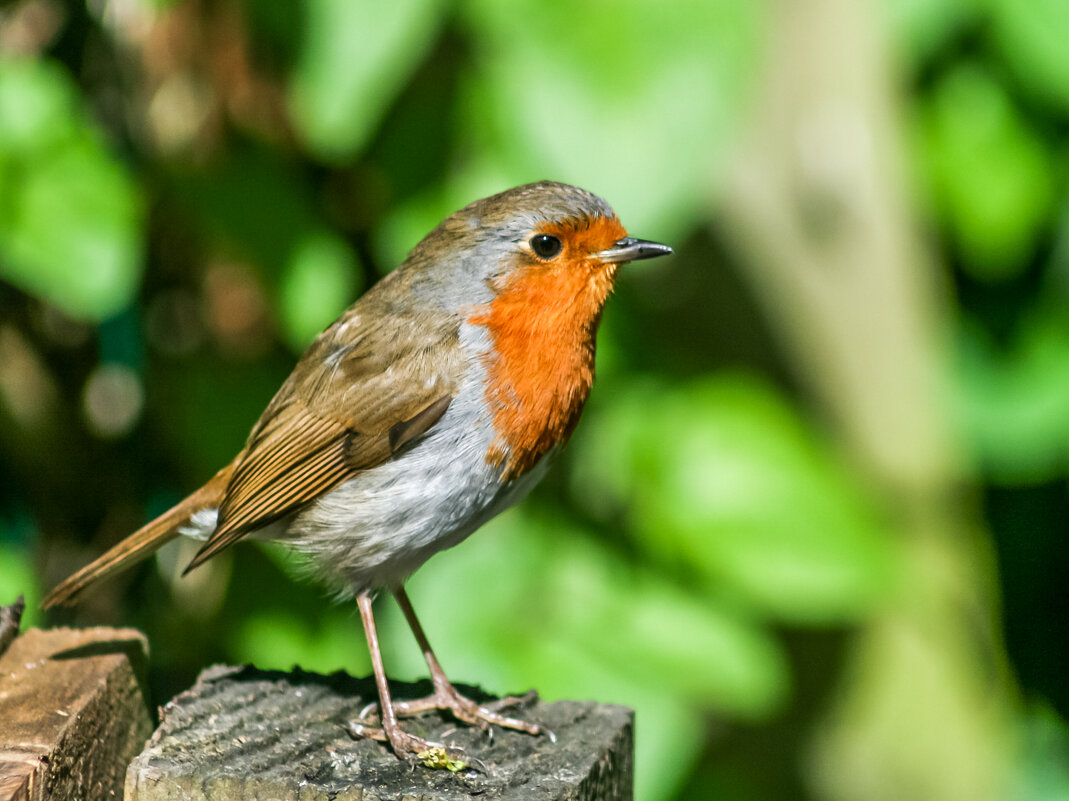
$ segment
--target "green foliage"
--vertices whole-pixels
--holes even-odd
[[[22,548],[6,545],[0,551],[0,606],[6,606],[14,603],[20,594],[27,604],[20,623],[22,628],[41,625],[42,615],[38,606],[42,595],[33,564],[31,552],[28,548]],[[0,542],[2,542],[4,532],[0,530]]]
[[[1003,352],[984,341],[975,326],[967,330],[963,339],[959,398],[962,419],[979,458],[1000,481],[1014,483],[1035,481],[1037,477],[1053,478],[1061,474],[1069,454],[1069,344],[1069,320],[1061,310],[1054,312],[1049,310],[1038,314],[1026,321],[1013,347]]]
[[[576,495],[596,499],[595,504],[626,508],[639,546],[659,561],[696,572],[711,592],[728,594],[733,604],[755,613],[793,622],[830,623],[863,615],[887,592],[891,568],[890,550],[879,518],[833,455],[770,389],[758,381],[737,376],[725,376],[686,386],[641,386],[619,393],[590,420],[577,441]]]
[[[464,19],[478,44],[477,67],[463,121],[474,140],[488,143],[495,168],[532,179],[550,176],[592,187],[612,199],[617,209],[673,238],[688,230],[717,182],[727,138],[732,129],[754,63],[759,17],[757,4],[712,0],[688,0],[666,4],[648,0],[591,3],[473,0],[466,5]]]
[[[938,208],[947,216],[949,225],[959,241],[967,270],[982,280],[1004,280],[1023,271],[1038,234],[1050,217],[1055,199],[1054,163],[1042,140],[1019,114],[1005,90],[979,66],[963,65],[941,79],[929,101],[921,107],[925,154]]]
[[[370,672],[371,666],[367,651],[359,634],[359,622],[350,614],[333,609],[311,624],[306,618],[273,610],[269,613],[249,615],[241,621],[229,646],[229,656],[234,662],[255,664],[262,669],[288,670],[298,665],[304,669],[329,673],[342,669],[358,675]]]
[[[1069,33],[1069,5],[1059,0],[1034,0],[1028,3],[1020,3],[1013,0],[990,0],[993,36],[1008,65],[1029,88],[1034,95],[1049,103],[1063,114],[1069,111],[1069,62],[1065,57],[1065,46]]]
[[[1028,756],[1023,762],[1019,775],[1015,777],[1014,797],[1038,801],[1069,801],[1069,765],[1064,756],[1069,753],[1069,728],[1056,712],[1045,705],[1032,703],[1020,723],[1019,737],[1028,745]]]
[[[87,120],[71,79],[56,62],[0,58],[0,276],[51,301],[72,315],[100,321],[129,303],[138,286],[142,259],[140,196],[127,172]]]
[[[889,19],[896,29],[899,43],[904,45],[914,62],[920,62],[938,55],[941,49],[952,46],[956,37],[975,23],[978,13],[987,0],[885,0]]]
[[[294,351],[300,350],[333,321],[350,303],[352,298],[357,295],[354,277],[358,266],[348,245],[330,232],[319,232],[296,244],[280,286],[280,312],[284,338]]]
[[[290,96],[293,119],[302,133],[310,150],[322,159],[339,159],[357,154],[373,133],[382,116],[424,54],[440,20],[443,4],[437,0],[396,0],[386,3],[369,0],[311,0],[305,4],[304,38],[294,72]]]

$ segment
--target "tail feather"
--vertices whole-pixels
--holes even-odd
[[[73,604],[86,588],[119,572],[146,558],[179,535],[179,526],[190,518],[196,511],[219,506],[225,493],[235,463],[231,462],[204,485],[179,503],[114,546],[105,553],[54,588],[43,600],[42,607],[46,609],[57,606]]]

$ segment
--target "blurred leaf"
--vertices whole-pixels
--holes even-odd
[[[999,352],[983,339],[975,325],[963,328],[959,367],[959,410],[962,426],[981,463],[999,482],[1032,483],[1050,480],[1063,473],[1069,445],[1069,320],[1060,308],[1037,313],[1027,320],[1017,341],[1005,352]]]
[[[52,62],[0,60],[0,274],[25,290],[59,306],[70,315],[96,320],[106,318],[130,302],[140,279],[142,253],[140,196],[122,165],[103,148],[74,99],[74,88],[68,76]]]
[[[687,697],[677,692],[672,684],[677,672],[671,671],[651,681],[638,679],[618,669],[618,665],[591,659],[572,640],[546,642],[524,667],[525,675],[538,677],[536,686],[542,696],[549,699],[596,699],[603,702],[624,704],[635,710],[636,727],[640,732],[635,743],[635,798],[666,799],[674,797],[681,783],[702,754],[708,725],[708,716]],[[521,687],[533,683],[534,679],[529,678]]]
[[[327,610],[317,619],[282,614],[277,611],[262,615],[251,615],[243,619],[229,644],[228,659],[238,663],[252,663],[263,669],[288,670],[295,666],[308,670],[330,673],[342,669],[355,675],[370,673],[370,662],[359,621],[348,611],[339,608]]]
[[[45,152],[77,137],[80,133],[78,102],[74,86],[62,68],[50,61],[40,61],[0,59],[0,153],[6,159],[14,157],[24,158]]]
[[[1063,113],[1069,112],[1069,61],[1066,57],[1066,44],[1069,39],[1069,5],[1063,0],[1030,0],[1024,3],[1013,0],[989,0],[993,23],[991,31],[1003,54],[1021,81],[1035,93]]]
[[[26,605],[21,622],[21,629],[40,624],[41,613],[39,609],[40,600],[43,595],[29,549],[15,546],[9,543],[5,543],[0,549],[0,605],[6,606],[14,603],[19,595],[24,596]],[[0,543],[4,539],[2,530],[0,532]]]
[[[304,41],[301,48],[289,98],[294,121],[312,150],[323,159],[341,159],[360,151],[390,104],[422,58],[440,22],[442,3],[437,0],[396,0],[386,3],[369,0],[310,0],[305,5]]]
[[[468,138],[491,147],[513,181],[549,178],[575,183],[607,197],[627,219],[638,221],[670,239],[692,227],[716,182],[728,136],[736,122],[757,48],[760,5],[722,0],[687,0],[666,4],[650,0],[574,3],[563,0],[500,3],[493,0],[470,0],[463,6],[481,64],[473,73],[469,107],[465,111]]]
[[[1069,727],[1056,711],[1041,703],[1033,702],[1023,713],[1019,722],[1022,757],[1018,765],[1018,774],[1014,779],[1014,791],[1011,797],[1020,801],[1069,801]]]
[[[891,23],[900,40],[904,43],[911,60],[922,63],[926,60],[935,56],[952,38],[977,20],[986,0],[884,0]]]
[[[357,290],[356,283],[359,267],[354,253],[342,239],[328,232],[322,231],[306,237],[295,245],[290,262],[282,279],[280,290],[283,334],[290,347],[297,351],[302,350],[354,300]]]
[[[960,66],[940,81],[927,105],[921,108],[922,145],[934,195],[964,255],[963,268],[981,280],[1003,280],[1024,270],[1038,234],[1052,214],[1055,196],[1053,164],[1044,144],[1022,118],[1002,87],[978,66]]]
[[[739,603],[784,620],[813,623],[858,619],[888,592],[894,564],[884,528],[860,491],[826,448],[769,388],[752,380],[730,375],[677,388],[653,387],[617,398],[589,422],[577,438],[576,498],[591,501],[594,514],[613,514],[613,508],[628,510],[639,546],[664,562],[699,572],[716,592],[734,592]]]
[[[676,692],[695,701],[743,716],[764,716],[781,698],[786,689],[786,672],[782,654],[768,634],[731,608],[721,607],[679,589],[652,572],[626,569],[608,549],[560,521],[546,521],[542,528],[554,531],[551,551],[563,556],[547,578],[547,597],[568,642],[580,643],[607,665],[627,664],[626,673],[638,680],[653,683],[671,675]]]

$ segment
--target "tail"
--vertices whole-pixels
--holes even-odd
[[[101,556],[56,586],[43,600],[42,607],[47,608],[75,603],[84,589],[129,567],[147,557],[179,535],[179,526],[199,510],[216,507],[222,502],[236,460],[221,470],[204,485],[179,503],[114,546]]]

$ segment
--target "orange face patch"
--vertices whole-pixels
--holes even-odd
[[[530,470],[551,448],[568,440],[587,398],[594,378],[595,335],[604,303],[612,289],[616,265],[603,263],[593,256],[627,234],[616,218],[598,218],[593,220],[543,226],[535,232],[559,237],[564,247],[557,257],[542,262],[533,256],[514,267],[493,301],[470,318],[470,323],[487,327],[494,347],[487,358],[488,383],[487,396],[498,437],[487,460],[504,467],[504,479],[515,479]]]

